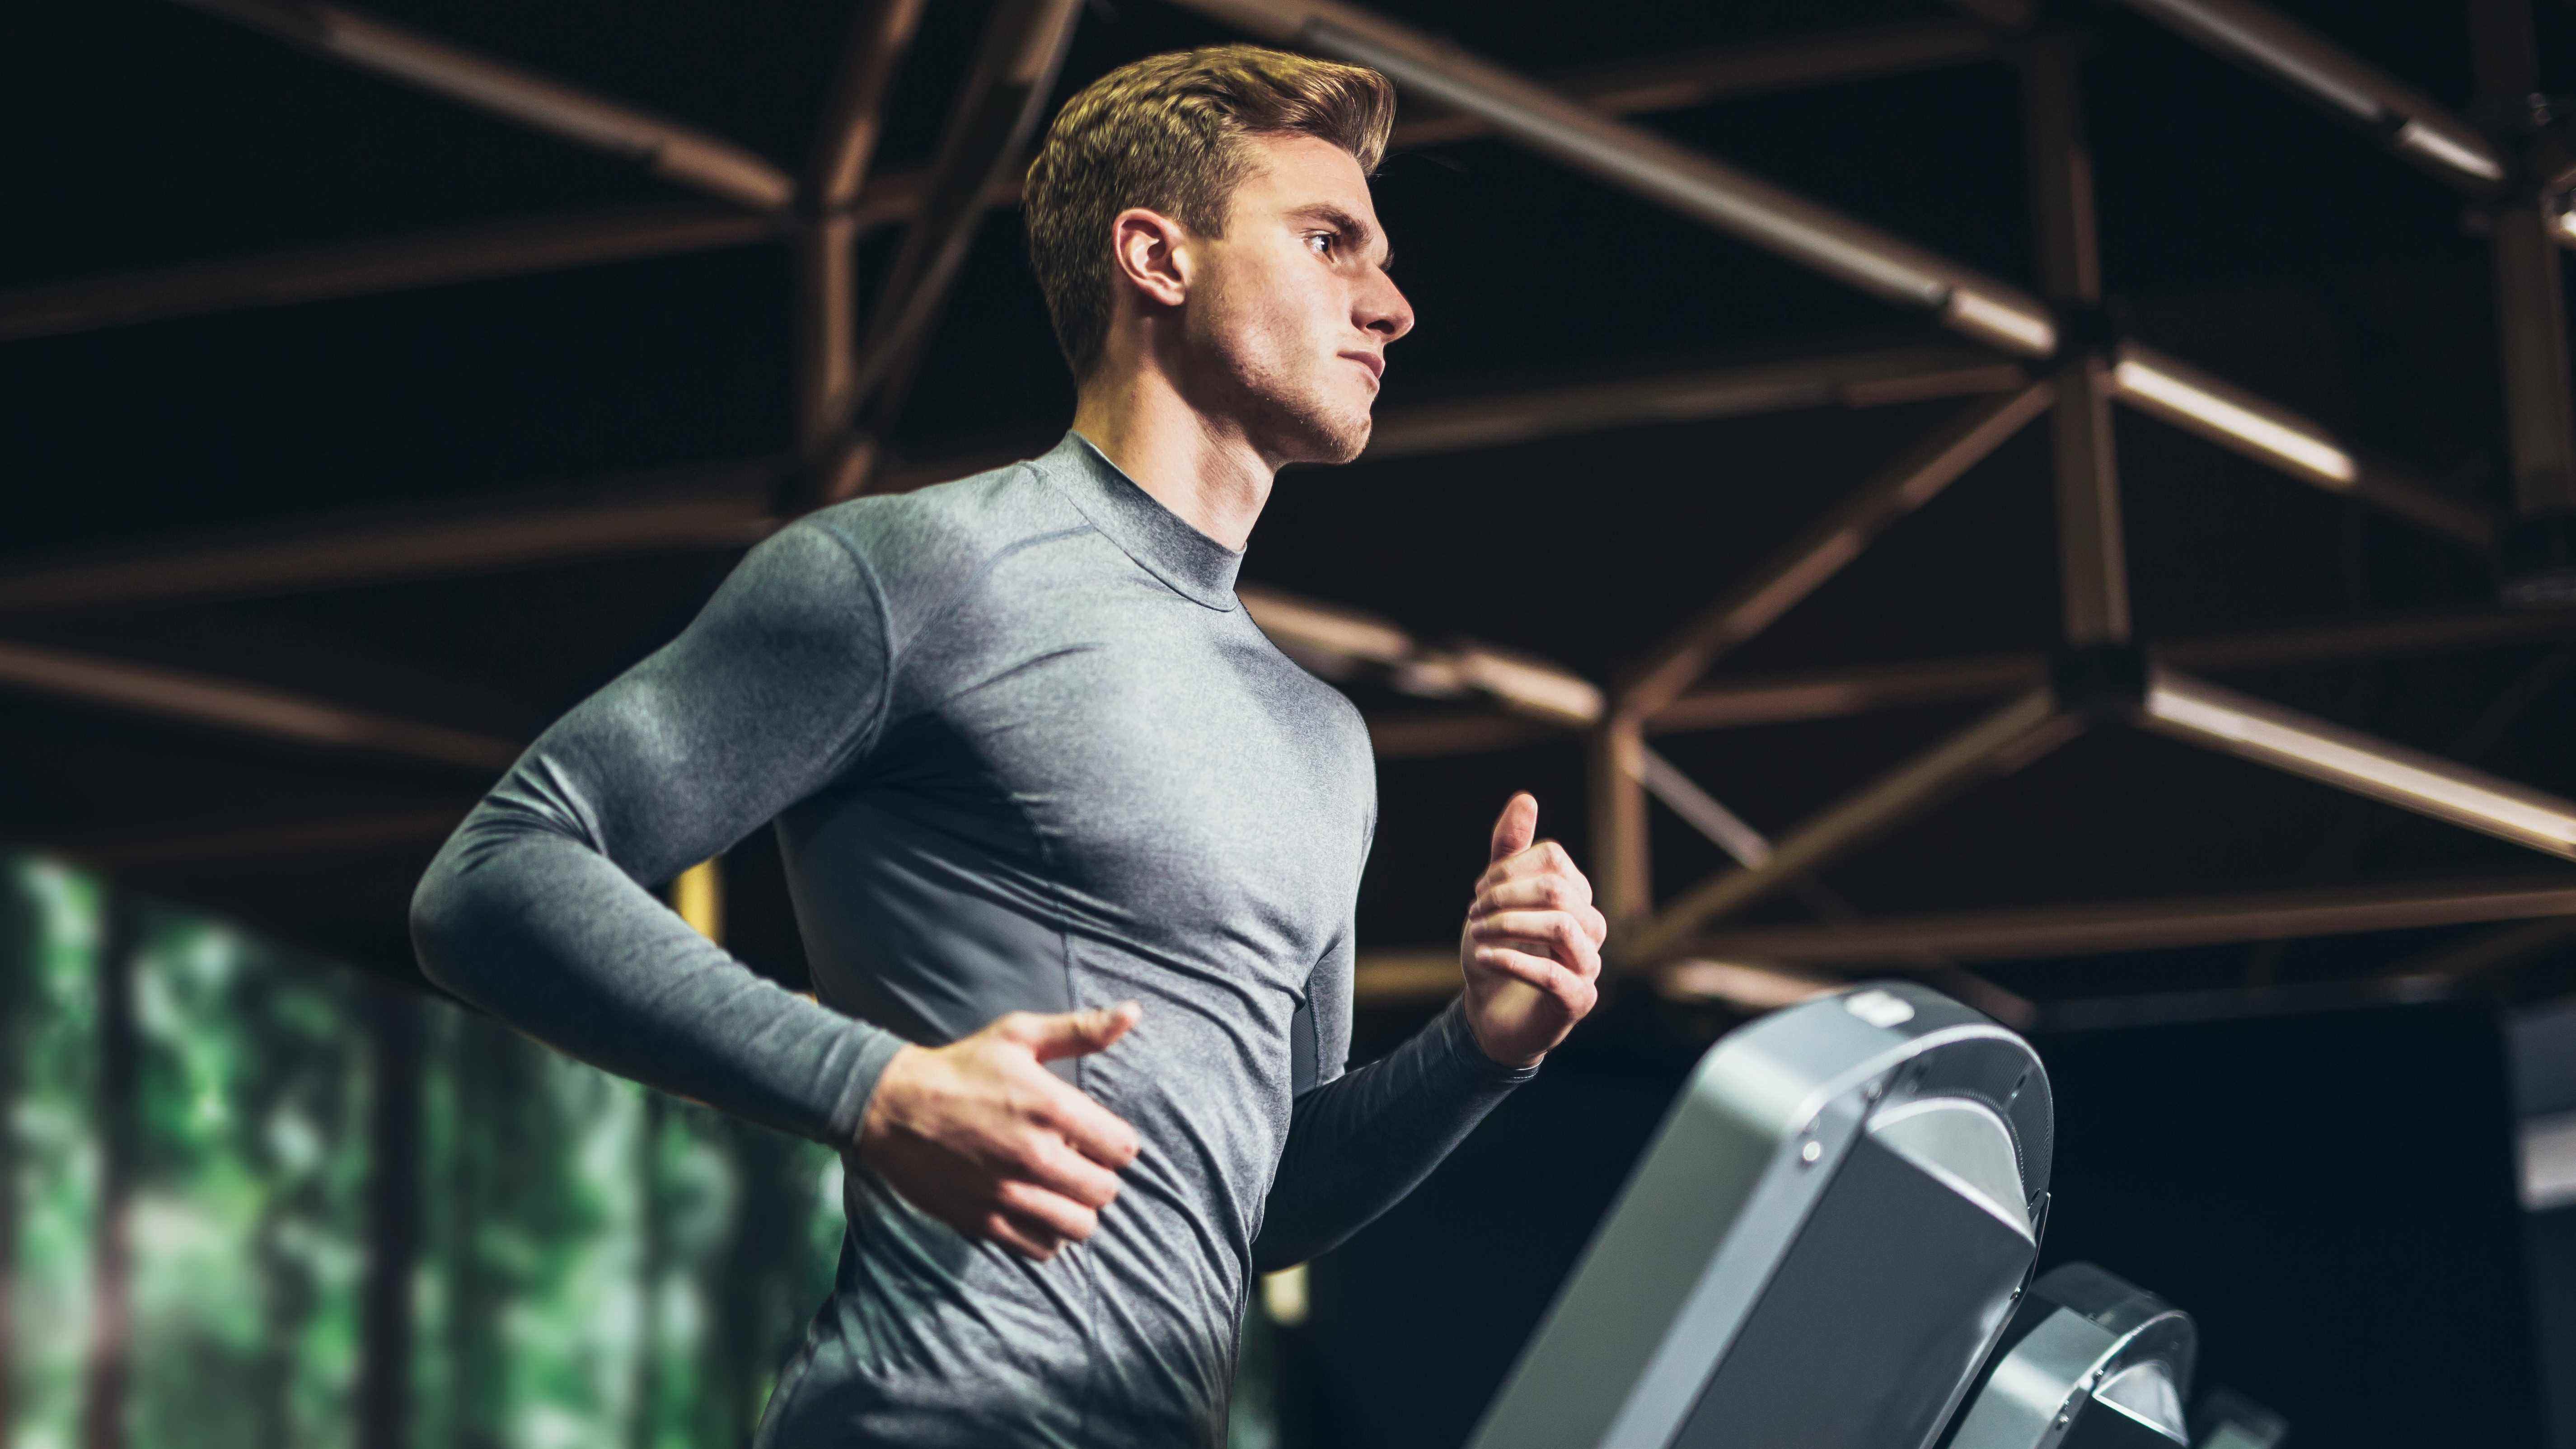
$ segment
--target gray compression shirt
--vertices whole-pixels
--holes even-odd
[[[771,1397],[756,1443],[765,1446],[1204,1446],[1221,1440],[1241,1317],[1252,1277],[1327,1250],[1409,1191],[1518,1079],[1476,1048],[1456,1001],[1392,1054],[1348,1074],[1354,897],[1375,819],[1373,763],[1362,721],[1345,698],[1283,657],[1237,605],[1237,556],[1167,511],[1076,434],[1036,460],[903,496],[858,500],[814,513],[752,550],[683,634],[549,728],[448,841],[415,895],[413,939],[430,977],[548,1043],[605,1068],[844,1150],[847,1229],[834,1286]],[[847,1152],[878,1074],[903,1042],[946,1043],[1011,1010],[1057,1011],[1141,1001],[1140,1024],[1108,1050],[1054,1065],[1079,1088],[1136,1127],[1144,1146],[1093,1238],[1042,1264],[958,1235],[902,1199]],[[775,820],[819,1004],[767,983],[692,931],[645,889]]]

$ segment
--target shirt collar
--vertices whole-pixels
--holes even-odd
[[[1078,432],[1069,431],[1056,446],[1033,462],[1041,474],[1055,484],[1096,529],[1112,540],[1140,566],[1183,596],[1212,609],[1231,611],[1238,607],[1233,588],[1244,556],[1208,537],[1145,491]]]

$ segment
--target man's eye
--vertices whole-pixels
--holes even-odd
[[[1329,255],[1338,238],[1329,233],[1311,233],[1307,238],[1310,244],[1315,246],[1318,255]]]

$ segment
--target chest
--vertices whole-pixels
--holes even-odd
[[[1357,888],[1374,800],[1372,761],[1352,710],[1335,692],[1282,657],[1240,611],[1209,610],[1142,577],[1023,579],[1010,607],[958,618],[912,727],[945,742],[926,786],[980,798],[1028,833],[1032,863],[1077,911],[1098,915],[1123,934],[1200,951],[1236,947],[1270,962],[1309,962],[1346,920]]]

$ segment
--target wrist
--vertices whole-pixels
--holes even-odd
[[[900,1044],[879,1069],[855,1133],[853,1145],[863,1159],[891,1132],[902,1118],[905,1099],[926,1058],[926,1049],[909,1043]]]
[[[1544,1050],[1535,1053],[1515,1052],[1506,1045],[1491,1042],[1468,997],[1463,995],[1454,999],[1448,1011],[1450,1036],[1459,1054],[1485,1072],[1515,1081],[1524,1080],[1535,1074],[1547,1054]]]

